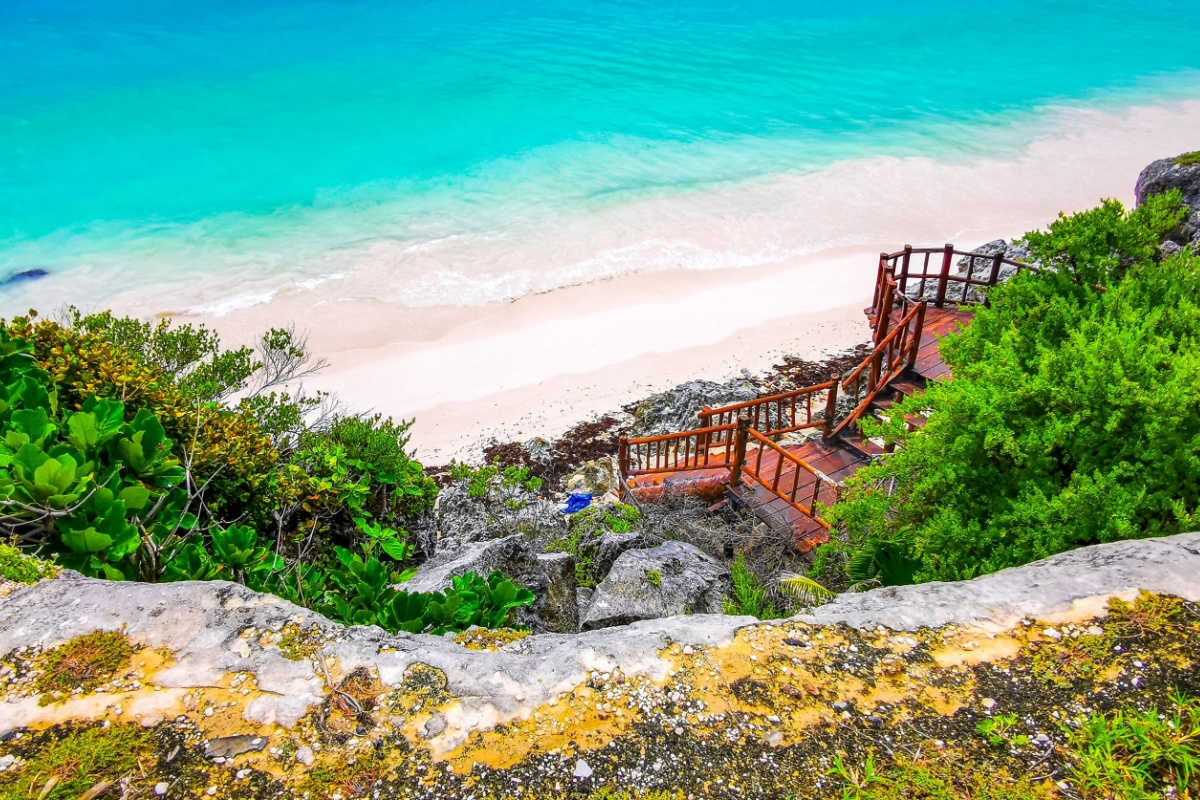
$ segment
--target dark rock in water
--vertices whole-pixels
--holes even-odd
[[[23,270],[13,274],[4,279],[0,284],[5,286],[38,279],[49,275],[49,271],[42,268],[30,268],[32,269]]]
[[[1177,188],[1183,196],[1183,202],[1191,208],[1181,227],[1169,239],[1181,245],[1191,243],[1200,247],[1200,163],[1180,163],[1180,157],[1155,160],[1140,173],[1135,188],[1136,201],[1139,206],[1144,203],[1147,197]]]

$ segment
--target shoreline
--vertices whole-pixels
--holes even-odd
[[[171,303],[154,293],[113,303],[114,310],[139,316],[168,316],[212,326],[231,346],[249,341],[264,328],[292,323],[310,335],[310,350],[330,365],[305,386],[335,392],[348,410],[416,419],[411,444],[429,463],[475,458],[488,437],[504,440],[556,435],[580,420],[693,378],[727,379],[743,370],[760,371],[785,353],[811,360],[858,344],[868,336],[865,319],[878,251],[951,242],[964,249],[1047,225],[1058,213],[1092,207],[1104,196],[1131,204],[1132,179],[1149,160],[1195,147],[1190,131],[1200,130],[1200,101],[1181,101],[1123,109],[1073,111],[1074,129],[1048,131],[1012,157],[943,162],[928,158],[875,158],[836,163],[816,176],[782,176],[711,195],[712,206],[697,219],[669,217],[651,222],[682,240],[699,235],[708,252],[727,253],[729,263],[744,263],[742,248],[758,240],[783,241],[793,235],[826,243],[803,255],[788,255],[751,266],[698,269],[653,267],[478,306],[409,307],[377,298],[387,277],[373,268],[310,288],[292,287],[275,293],[271,301],[219,315],[178,313],[187,301]],[[547,240],[524,254],[553,269],[556,237],[578,232],[576,219],[562,231],[546,231]],[[595,245],[606,246],[623,235],[644,236],[646,227],[599,231]],[[633,239],[643,248],[657,240]]]

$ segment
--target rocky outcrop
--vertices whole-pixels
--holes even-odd
[[[495,480],[487,487],[486,494],[480,497],[472,497],[464,480],[441,490],[434,512],[434,520],[437,530],[436,543],[433,548],[436,553],[453,553],[474,542],[520,534],[536,545],[543,546],[551,540],[562,535],[566,528],[565,517],[556,503],[521,488]]]
[[[600,498],[616,490],[620,483],[618,467],[615,456],[587,461],[583,464],[571,475],[565,480],[565,488],[568,493],[580,492],[590,494],[595,498]]]
[[[1175,157],[1158,160],[1150,164],[1139,174],[1135,188],[1136,201],[1138,205],[1144,203],[1147,197],[1177,188],[1182,194],[1184,203],[1190,207],[1189,212],[1180,228],[1169,240],[1176,245],[1193,244],[1200,248],[1200,158]]]
[[[935,752],[939,760],[964,757],[956,738],[983,744],[975,726],[992,715],[1012,713],[1037,747],[1019,751],[1038,772],[1060,778],[1061,718],[1130,702],[1162,707],[1174,687],[1194,681],[1200,636],[1200,533],[1091,547],[964,583],[911,586],[845,595],[807,615],[772,623],[715,615],[678,616],[575,634],[514,637],[390,635],[374,627],[345,627],[283,601],[225,582],[152,584],[104,582],[69,573],[12,591],[0,607],[0,788],[20,786],[19,796],[35,796],[47,781],[38,761],[87,736],[141,747],[121,774],[99,775],[132,796],[247,798],[332,797],[582,797],[652,790],[709,798],[840,797],[840,787],[828,777],[831,756],[874,752],[880,769],[891,753]],[[94,630],[119,631],[134,652],[98,682],[55,700],[38,693],[49,651]]]
[[[722,599],[728,590],[728,567],[692,545],[677,541],[668,541],[654,548],[627,550],[617,557],[596,590],[580,624],[584,630],[625,624],[635,621],[684,614],[720,612]]]
[[[625,552],[638,546],[642,539],[642,534],[635,531],[626,531],[622,532],[607,532],[601,535],[595,549],[594,562],[594,574],[600,578],[608,574],[617,558]]]
[[[761,394],[757,382],[746,372],[743,377],[732,379],[724,383],[702,380],[689,381],[664,392],[653,395],[638,403],[632,410],[630,435],[635,436],[655,435],[693,429],[698,425],[697,416],[704,406],[716,407],[738,403],[756,398]]]

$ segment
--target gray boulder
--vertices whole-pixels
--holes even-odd
[[[636,621],[683,614],[721,612],[723,598],[729,588],[729,572],[726,566],[690,544],[676,541],[669,541],[655,548],[628,550],[619,556],[604,579],[597,587],[580,625],[585,630],[626,624]]]
[[[539,571],[536,551],[523,536],[514,534],[504,538],[467,543],[457,550],[440,552],[420,567],[411,579],[398,587],[411,592],[430,592],[443,590],[451,585],[451,578],[471,571],[485,577],[495,569],[514,579],[523,579]]]
[[[1181,245],[1190,243],[1200,246],[1200,163],[1182,164],[1181,156],[1154,161],[1141,172],[1135,186],[1135,198],[1139,207],[1150,196],[1178,188],[1183,196],[1183,202],[1191,209],[1178,231],[1169,238]]]
[[[560,633],[573,633],[578,631],[580,622],[574,557],[567,553],[544,553],[537,556],[538,567],[545,579],[545,588],[536,600],[532,610],[545,624],[546,631]]]
[[[543,545],[566,532],[566,520],[556,504],[518,486],[506,485],[498,480],[493,480],[484,497],[473,497],[468,494],[466,481],[462,481],[447,487],[440,493],[434,513],[434,519],[437,529],[436,553],[458,551],[470,543],[521,534],[536,545]]]
[[[633,531],[625,532],[606,532],[599,538],[593,562],[594,575],[600,580],[608,574],[617,558],[625,552],[636,547],[641,542],[641,534]]]

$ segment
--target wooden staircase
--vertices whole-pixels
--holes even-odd
[[[620,439],[618,455],[624,493],[638,501],[651,501],[675,493],[717,498],[724,494],[734,503],[751,511],[775,529],[790,532],[796,551],[806,554],[829,538],[829,526],[820,509],[835,504],[844,480],[873,459],[885,456],[890,448],[863,436],[858,423],[863,416],[887,415],[902,398],[921,393],[928,382],[948,378],[951,372],[939,355],[938,340],[968,324],[974,313],[970,306],[986,302],[985,288],[996,284],[1003,264],[1026,270],[1031,267],[993,255],[963,253],[948,245],[943,248],[911,248],[880,256],[872,305],[865,310],[874,332],[874,350],[852,371],[827,382],[724,407],[702,409],[697,429],[662,435]],[[925,417],[910,413],[905,420],[912,429],[924,426]],[[954,256],[966,259],[966,269],[951,273]]]

